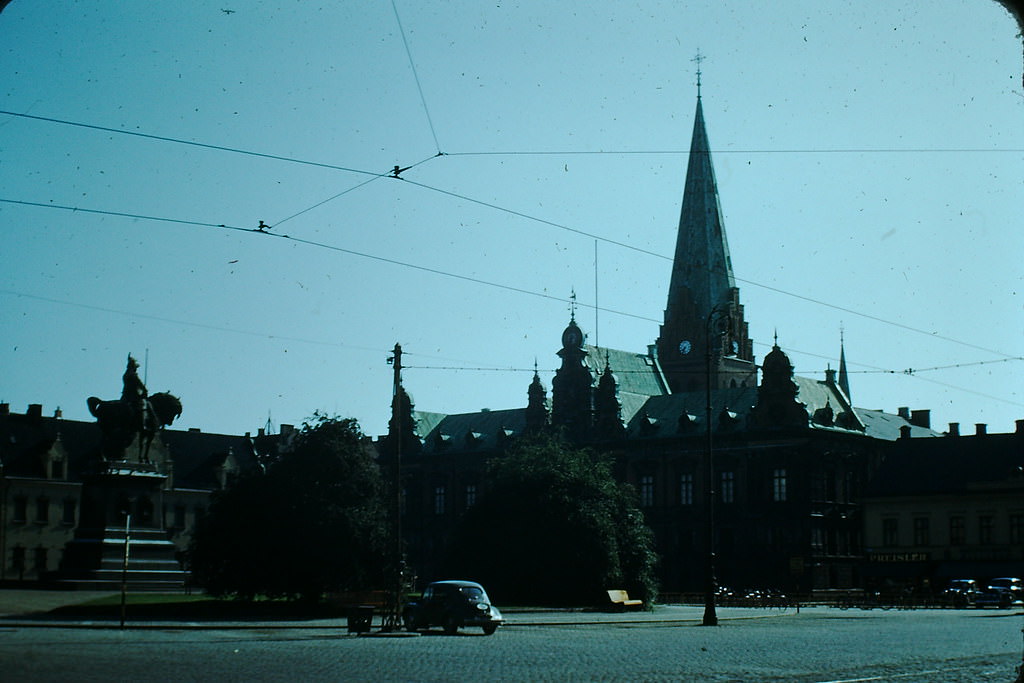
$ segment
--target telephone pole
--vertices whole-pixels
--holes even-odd
[[[402,347],[396,342],[391,356],[386,361],[393,367],[393,391],[391,425],[389,432],[389,441],[393,437],[394,477],[394,560],[394,591],[389,609],[382,626],[382,631],[399,631],[402,626],[402,611],[405,567],[402,540],[402,498],[401,465],[403,438],[402,430],[403,424],[403,395],[401,371],[402,367]]]

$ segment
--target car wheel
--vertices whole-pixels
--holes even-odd
[[[482,626],[482,628],[484,635],[489,636],[494,634],[498,628],[496,624],[489,624]]]
[[[449,635],[453,635],[457,633],[458,627],[458,623],[454,617],[448,616],[445,620],[444,625],[444,629],[445,633]]]

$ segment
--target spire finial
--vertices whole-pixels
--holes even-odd
[[[777,328],[774,332],[774,346],[778,348],[778,337]]]
[[[701,96],[701,77],[702,73],[701,68],[701,63],[706,57],[701,53],[699,47],[697,53],[691,61],[696,63],[697,67],[696,73],[697,79],[696,83],[697,87],[697,95],[699,99]]]
[[[577,299],[574,287],[571,292],[570,299],[570,303],[571,321],[575,321],[575,313],[577,305]]]

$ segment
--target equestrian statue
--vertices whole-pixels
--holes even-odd
[[[128,460],[127,449],[138,436],[138,462],[149,463],[149,451],[153,438],[164,426],[168,426],[182,413],[182,405],[178,398],[164,391],[150,396],[138,374],[139,363],[129,354],[126,368],[123,378],[123,391],[120,399],[104,401],[96,397],[88,397],[87,402],[90,413],[97,419],[102,435],[102,456],[104,460]]]

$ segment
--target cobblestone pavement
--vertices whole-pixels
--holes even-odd
[[[881,681],[944,683],[1012,682],[1021,661],[1024,612],[1003,610],[846,611],[821,607],[774,613],[723,608],[719,627],[699,627],[701,608],[669,606],[648,613],[623,615],[570,612],[511,612],[508,624],[491,638],[474,629],[449,637],[438,631],[419,636],[349,636],[338,621],[305,623],[302,628],[277,625],[216,628],[184,624],[137,628],[35,628],[7,620],[0,621],[0,670],[5,680],[60,681],[205,681],[460,681],[790,681],[823,683]]]

